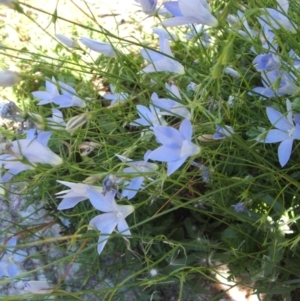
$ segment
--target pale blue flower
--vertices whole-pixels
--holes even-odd
[[[165,71],[170,72],[181,74],[185,73],[183,65],[171,57],[175,57],[174,56],[170,48],[169,40],[166,38],[162,32],[158,33],[159,37],[160,45],[160,52],[155,51],[147,49],[142,49],[140,52],[144,59],[151,63],[151,64],[144,68],[143,68],[141,72],[149,73],[156,72],[161,72]]]
[[[58,83],[61,90],[62,94],[54,97],[52,102],[59,106],[59,108],[74,107],[72,106],[80,107],[84,107],[86,106],[85,102],[76,95],[76,92],[74,88],[72,87],[71,86],[59,81]]]
[[[109,236],[114,230],[117,226],[118,231],[123,235],[129,236],[131,233],[128,225],[125,219],[130,214],[134,211],[134,207],[130,205],[118,205],[115,201],[114,196],[115,198],[116,191],[112,190],[107,192],[104,197],[101,193],[89,188],[87,190],[90,201],[94,208],[105,213],[99,215],[95,217],[90,221],[89,226],[95,228],[101,232],[97,249],[99,254],[101,253],[108,240]]]
[[[117,54],[114,47],[109,43],[98,41],[89,38],[83,37],[81,37],[80,40],[84,45],[94,51],[102,54],[108,57],[116,58],[117,56]]]
[[[268,118],[272,125],[277,129],[271,129],[267,134],[265,138],[258,137],[257,141],[265,143],[276,143],[280,142],[278,150],[278,156],[280,165],[283,167],[286,165],[291,155],[293,142],[296,139],[300,139],[300,124],[294,122],[292,110],[290,101],[287,98],[286,102],[287,110],[288,114],[285,116],[273,108],[269,107],[268,106],[266,110]]]
[[[272,8],[262,8],[263,14],[260,18],[261,19],[266,22],[271,26],[276,29],[283,29],[281,28],[291,31],[292,33],[296,33],[296,28],[295,24],[292,23],[289,18],[284,15],[278,11]]]
[[[192,164],[190,165],[198,167],[201,171],[200,175],[201,175],[203,182],[208,184],[210,181],[210,172],[208,168],[204,165],[200,163],[194,161],[190,163]]]
[[[47,145],[52,132],[41,132],[39,133],[32,129],[28,130],[26,139],[22,139],[16,140],[10,143],[8,147],[7,154],[0,155],[0,164],[9,171],[2,177],[1,182],[6,182],[10,180],[13,176],[25,170],[34,169],[35,163],[45,164],[49,164],[55,166],[62,164],[62,159],[48,148]]]
[[[200,151],[200,147],[191,142],[192,134],[192,126],[190,120],[184,119],[181,124],[179,130],[169,126],[155,126],[153,129],[157,141],[163,145],[147,154],[146,160],[150,159],[163,162],[167,162],[168,167],[167,170],[167,175],[169,176],[173,173],[186,161],[188,157],[198,154]]]
[[[61,34],[55,34],[55,36],[61,43],[67,47],[75,49],[79,48],[79,44],[74,40],[68,37]]]
[[[148,174],[157,170],[158,169],[158,165],[154,163],[151,163],[147,162],[146,158],[148,154],[148,151],[144,156],[144,160],[136,161],[134,161],[126,157],[118,155],[116,155],[120,160],[128,165],[128,167],[124,168],[122,172],[126,174],[127,173],[133,176],[136,175],[138,176],[130,179],[131,180],[126,181],[124,187],[122,191],[122,197],[127,197],[128,199],[132,199],[142,187],[144,182],[145,176],[143,176],[143,173],[148,173]]]
[[[138,115],[139,113],[140,118],[137,119],[130,123],[130,125],[135,126],[147,126],[151,128],[154,126],[159,125],[164,125],[168,124],[166,122],[161,115],[161,113],[159,109],[151,105],[149,106],[150,110],[146,107],[141,105],[137,105]]]
[[[211,8],[205,0],[177,0],[179,1],[165,2],[164,4],[165,8],[172,13],[176,17],[163,21],[162,24],[167,27],[170,26],[178,26],[193,23],[198,23],[207,25],[212,26],[217,26],[218,22],[216,18],[211,14]]]
[[[255,58],[253,61],[254,67],[255,67],[257,71],[261,72],[262,71],[277,69],[282,65],[278,56],[272,53],[267,53],[269,54],[261,54],[255,57]]]
[[[185,105],[174,100],[167,98],[159,98],[157,94],[153,93],[151,97],[152,103],[161,110],[160,113],[162,115],[166,115],[177,116],[186,119],[191,119],[191,114],[189,110],[187,109]],[[173,85],[166,84],[166,87],[169,92],[170,96],[171,97],[176,98],[181,100],[181,97],[178,89],[176,85],[172,84]]]
[[[52,77],[52,81],[51,81],[48,79],[46,79],[46,91],[36,91],[32,92],[32,95],[36,98],[40,100],[38,104],[36,105],[44,105],[50,103],[52,103],[55,97],[60,95],[58,89],[57,83],[54,77]]]
[[[108,93],[103,96],[104,99],[111,101],[110,105],[113,105],[118,102],[123,102],[127,100],[129,96],[129,94],[124,92],[118,93],[114,93],[115,89],[116,88],[112,85],[110,85],[110,87],[111,93]]]
[[[78,203],[87,199],[88,199],[87,188],[89,187],[101,193],[103,192],[103,188],[102,187],[92,186],[82,183],[75,183],[64,181],[57,180],[57,182],[69,187],[71,189],[64,190],[55,194],[57,198],[61,198],[63,199],[57,208],[59,210],[63,210],[72,208],[78,204]]]
[[[280,96],[287,95],[285,94],[291,95],[295,94],[299,91],[299,87],[295,84],[296,79],[294,75],[290,74],[285,71],[282,71],[278,69],[275,69],[270,71],[261,73],[263,79],[262,82],[264,86],[265,87],[257,87],[252,90],[252,91],[262,95],[266,97]]]
[[[17,238],[14,236],[8,240],[6,244],[6,250],[0,261],[0,277],[14,277],[18,275],[18,264],[26,259],[27,255],[25,251],[19,250],[14,250],[16,246],[17,242]]]

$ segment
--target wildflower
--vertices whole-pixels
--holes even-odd
[[[263,14],[263,15],[259,17],[261,19],[273,27],[273,28],[278,29],[283,28],[292,32],[292,33],[296,33],[296,26],[292,23],[291,23],[290,19],[278,11],[272,8],[262,8]]]
[[[99,254],[101,253],[110,235],[116,227],[120,233],[127,236],[132,234],[131,233],[125,218],[134,211],[134,207],[130,205],[118,205],[115,201],[114,196],[115,198],[116,191],[112,190],[107,192],[104,197],[101,193],[89,188],[87,190],[90,201],[95,209],[106,213],[99,215],[95,217],[90,221],[89,226],[95,228],[101,232],[97,249]]]
[[[50,287],[46,281],[29,281],[24,283],[24,290],[30,293],[37,294],[50,294],[53,290],[54,289]]]
[[[83,37],[81,37],[80,40],[84,45],[92,50],[105,55],[108,57],[111,57],[116,58],[117,56],[117,52],[116,54],[115,49],[111,44],[104,42],[102,42],[87,38]]]
[[[287,14],[289,7],[289,0],[277,0],[278,6],[278,10],[280,10],[284,12],[286,14]]]
[[[64,83],[59,81],[58,83],[61,90],[62,94],[54,97],[53,98],[52,102],[59,106],[59,108],[74,107],[72,106],[80,107],[84,107],[86,106],[85,102],[76,95],[76,92],[74,88]]]
[[[152,15],[154,14],[156,10],[157,0],[134,0],[137,2],[141,5],[142,9],[142,11],[146,14]]]
[[[217,26],[218,22],[216,18],[211,14],[211,8],[205,0],[177,0],[179,1],[165,2],[164,4],[165,8],[172,13],[176,17],[163,21],[162,24],[167,27],[170,26],[177,26],[192,23],[198,23],[207,25],[212,26]]]
[[[167,126],[162,126],[156,125],[153,129],[157,141],[163,145],[154,150],[149,153],[146,158],[163,162],[167,162],[168,167],[167,170],[167,175],[169,176],[173,173],[185,162],[188,157],[198,154],[200,151],[200,147],[191,142],[192,134],[192,126],[190,120],[184,119],[181,124],[179,130],[174,129],[173,127]]]
[[[147,162],[146,158],[148,153],[148,151],[144,156],[144,160],[140,161],[134,161],[123,156],[117,155],[116,155],[121,161],[126,163],[129,167],[127,167],[123,169],[123,173],[127,173],[133,175],[140,175],[137,177],[135,177],[125,182],[125,186],[122,192],[122,197],[126,197],[129,199],[133,198],[142,186],[145,178],[145,177],[141,175],[144,173],[148,173],[153,172],[158,169],[158,168],[157,164]]]
[[[91,187],[96,191],[100,193],[104,192],[103,191],[102,187],[92,186],[86,184],[80,183],[75,183],[64,181],[57,180],[57,182],[69,187],[71,189],[64,190],[60,192],[56,193],[57,197],[57,198],[61,198],[63,199],[59,205],[57,209],[59,210],[63,210],[72,208],[78,204],[78,203],[87,199],[88,199],[87,188]]]
[[[293,142],[296,139],[300,139],[300,124],[294,122],[292,110],[290,101],[287,98],[286,103],[287,111],[288,113],[286,117],[281,113],[271,107],[267,107],[266,111],[268,118],[271,123],[276,129],[271,129],[267,134],[265,138],[258,137],[257,141],[265,143],[275,143],[280,142],[278,150],[278,156],[281,167],[284,167],[287,163],[291,155]]]
[[[25,259],[27,255],[26,252],[20,250],[16,251],[14,250],[16,246],[17,242],[17,238],[14,236],[8,240],[6,244],[6,251],[0,262],[0,277],[6,276],[7,277],[14,277],[18,275],[18,268],[17,264]]]
[[[63,115],[61,111],[57,109],[53,108],[52,111],[52,117],[47,118],[48,122],[48,124],[49,128],[54,129],[63,130],[66,124],[66,123],[63,118]]]
[[[149,126],[151,129],[153,126],[160,125],[166,125],[166,121],[162,118],[160,110],[151,105],[149,106],[150,110],[146,107],[141,105],[137,105],[138,115],[139,113],[140,118],[137,119],[130,123],[130,125],[137,126]]]
[[[191,114],[187,108],[182,104],[173,100],[164,98],[159,98],[157,94],[153,93],[151,97],[152,103],[161,110],[160,113],[162,115],[173,115],[181,117],[187,119],[191,120]],[[170,85],[166,84],[167,89],[171,95],[171,97],[175,97],[179,99],[181,99],[181,97],[178,89],[176,85]]]
[[[40,100],[40,102],[36,105],[44,105],[53,102],[53,100],[55,97],[60,95],[58,89],[56,81],[54,77],[52,77],[52,81],[51,81],[48,79],[46,79],[46,91],[36,91],[32,92],[32,95],[36,98]]]
[[[89,118],[89,113],[84,113],[77,115],[73,117],[67,122],[66,127],[66,131],[67,131],[72,134],[72,133],[87,122]]]
[[[261,73],[263,79],[262,82],[264,87],[257,87],[252,90],[252,91],[262,95],[266,97],[281,96],[288,94],[288,95],[292,95],[298,92],[300,88],[296,86],[294,82],[295,82],[294,75],[290,74],[285,71],[280,71],[279,69],[275,69],[270,71]]]
[[[170,48],[169,40],[165,38],[164,33],[159,33],[160,48],[160,52],[156,52],[152,50],[144,49],[141,50],[141,54],[145,59],[151,63],[151,64],[141,70],[147,73],[156,72],[160,72],[165,71],[172,72],[180,74],[184,74],[184,67],[177,61],[171,58],[174,56]]]
[[[253,61],[255,67],[257,71],[261,72],[262,71],[277,69],[279,68],[281,64],[280,60],[278,56],[272,53],[267,53],[269,54],[261,54],[257,56],[256,57]]]
[[[21,80],[17,73],[9,70],[1,70],[0,73],[0,87],[8,87],[12,86],[17,83]]]
[[[225,125],[225,127],[217,126],[216,128],[216,132],[213,136],[214,141],[215,140],[218,140],[223,139],[227,137],[231,137],[234,132],[233,128],[231,126]]]
[[[42,132],[38,133],[33,129],[28,130],[26,139],[22,139],[16,140],[10,143],[8,150],[7,149],[8,154],[4,154],[0,155],[0,164],[9,171],[2,177],[1,182],[6,182],[12,178],[12,176],[17,174],[25,170],[34,169],[35,163],[48,164],[55,166],[62,164],[63,160],[57,155],[48,148],[47,145],[52,132]]]
[[[70,48],[79,48],[79,44],[74,40],[61,34],[55,34],[55,36],[61,43]]]
[[[103,96],[104,98],[110,101],[111,101],[110,105],[113,105],[118,102],[122,102],[126,101],[129,96],[128,93],[114,93],[115,89],[116,88],[112,85],[110,85],[110,87],[111,93],[108,93]]]

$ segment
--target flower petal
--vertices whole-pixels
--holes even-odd
[[[282,168],[283,167],[287,164],[287,163],[291,155],[293,142],[294,139],[290,138],[291,139],[287,139],[281,142],[280,146],[279,144],[278,153],[279,162]]]

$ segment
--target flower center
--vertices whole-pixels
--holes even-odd
[[[294,127],[291,129],[287,130],[289,137],[292,137],[294,135],[295,131],[295,127]]]

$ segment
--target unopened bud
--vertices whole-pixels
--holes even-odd
[[[75,116],[68,121],[66,125],[66,131],[67,131],[72,134],[74,131],[83,125],[88,121],[89,117],[89,113],[85,113]]]
[[[9,70],[4,70],[0,71],[0,87],[8,87],[12,86],[17,83],[21,80],[19,76],[14,72]]]

